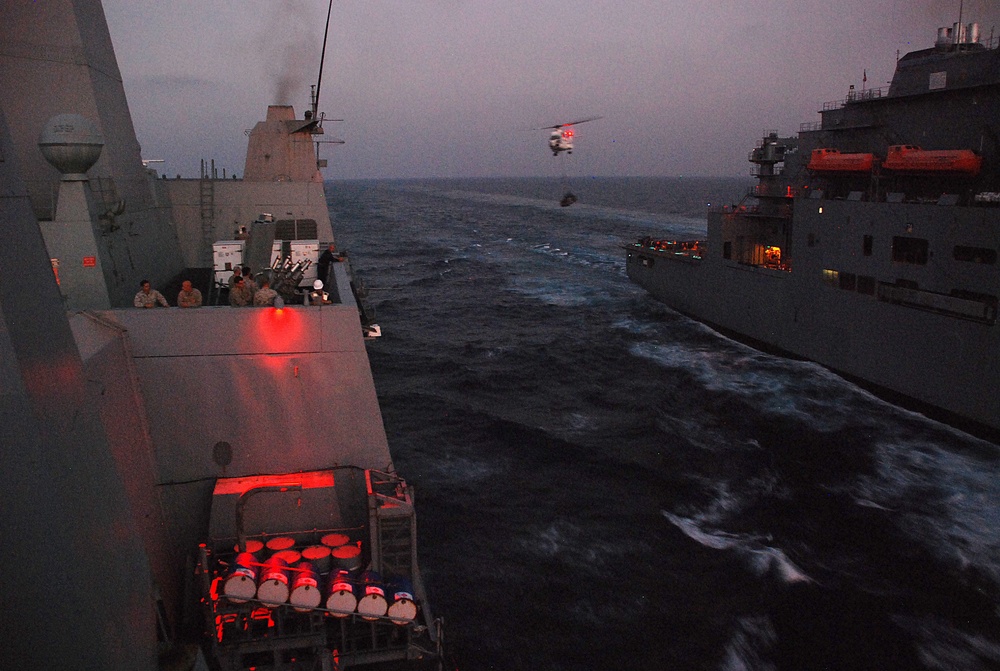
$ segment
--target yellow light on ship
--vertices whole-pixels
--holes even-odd
[[[781,248],[776,246],[767,246],[764,250],[765,265],[776,267],[780,266],[781,262]]]

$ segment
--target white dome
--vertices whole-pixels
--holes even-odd
[[[78,114],[59,114],[50,119],[40,135],[38,143],[41,151],[46,160],[64,175],[85,179],[85,173],[98,161],[104,145],[104,138],[94,123]]]

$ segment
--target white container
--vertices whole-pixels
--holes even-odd
[[[243,266],[243,261],[244,241],[238,240],[224,240],[213,243],[213,266],[215,273],[215,280],[227,284],[232,274],[232,269],[238,265]]]
[[[317,271],[316,267],[319,257],[319,240],[292,240],[290,243],[290,255],[293,264],[306,259],[310,260],[311,264],[300,281],[299,286],[304,286],[311,287],[313,282],[317,277]]]

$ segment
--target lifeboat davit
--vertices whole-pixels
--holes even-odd
[[[889,147],[886,160],[883,165],[885,169],[896,171],[914,173],[957,173],[975,175],[981,170],[982,158],[971,150],[964,149],[958,150],[924,150],[918,146],[910,145],[895,145]]]
[[[838,149],[826,148],[819,148],[812,151],[810,161],[807,166],[808,170],[823,172],[871,172],[876,162],[873,153],[841,153]]]

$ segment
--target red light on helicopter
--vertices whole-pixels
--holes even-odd
[[[562,132],[562,137],[567,138],[572,138],[574,135],[574,131],[570,128],[563,131]]]

